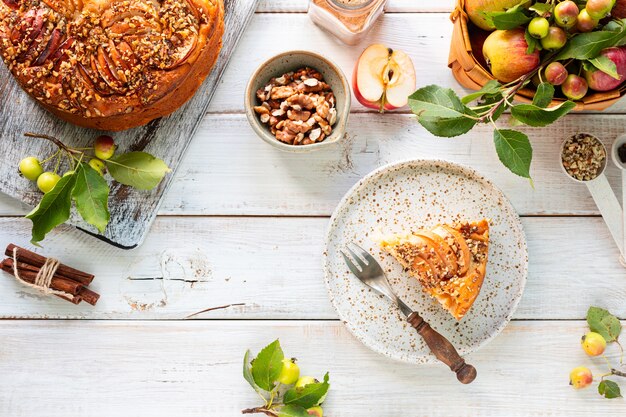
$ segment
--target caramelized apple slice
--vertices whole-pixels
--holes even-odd
[[[124,89],[120,82],[115,76],[113,72],[109,66],[107,57],[102,48],[103,47],[99,47],[97,59],[92,58],[95,63],[96,73],[100,75],[101,79],[113,90],[119,93],[123,93]],[[92,68],[94,65],[92,62]]]
[[[18,0],[3,0],[4,3],[10,8],[14,10],[18,10],[20,6]]]
[[[137,68],[140,64],[140,62],[130,45],[127,42],[123,41],[117,45],[117,49],[120,55],[122,60],[126,63],[128,69]]]
[[[433,242],[435,250],[441,259],[445,262],[448,274],[447,275],[448,277],[455,276],[457,273],[458,267],[457,258],[454,252],[445,240],[440,236],[432,232],[425,230],[421,230],[415,233],[425,238],[429,239]]]
[[[106,28],[110,27],[116,23],[127,20],[129,21],[135,18],[146,21],[158,21],[158,15],[155,9],[145,2],[134,1],[132,2],[118,3],[104,11],[101,18],[101,25]]]
[[[93,76],[90,70],[81,63],[78,63],[78,73],[82,79],[83,82],[92,90],[103,96],[109,96],[115,93],[103,82],[98,83],[98,78]]]
[[[440,258],[434,246],[434,243],[428,239],[417,235],[412,235],[411,239],[419,248],[418,256],[428,263],[436,277],[440,279],[447,275],[446,266],[445,262]]]
[[[464,275],[468,271],[470,264],[470,251],[468,246],[463,236],[455,229],[447,225],[442,225],[443,228],[455,239],[458,246],[460,254],[463,255],[459,259],[459,266],[458,275]]]
[[[128,79],[125,72],[130,70],[130,69],[125,62],[119,52],[113,40],[110,40],[108,46],[108,56],[111,62],[114,67],[114,71],[117,77],[122,83],[126,84],[128,83]]]
[[[64,34],[62,30],[55,28],[52,32],[48,42],[46,46],[39,56],[34,62],[31,66],[39,66],[43,65],[50,56],[55,53],[61,44]]]
[[[171,64],[165,67],[166,70],[175,68],[185,63],[194,51],[196,47],[198,40],[198,36],[196,33],[188,34],[187,39],[181,40],[182,46],[178,47],[170,56],[172,60]]]
[[[45,4],[53,10],[60,14],[64,15],[65,17],[69,17],[73,15],[75,11],[73,2],[65,0],[42,0]]]
[[[63,58],[68,56],[69,50],[73,47],[75,43],[75,38],[69,37],[63,42],[53,54],[51,54],[49,60],[55,64],[55,70],[59,70],[61,64],[64,60]]]

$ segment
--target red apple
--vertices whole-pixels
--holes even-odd
[[[617,0],[611,12],[611,16],[618,19],[626,18],[626,0]]]
[[[355,96],[360,103],[367,107],[381,111],[399,108],[406,106],[408,102],[408,96],[416,89],[416,76],[413,64],[409,56],[402,51],[390,49],[380,44],[374,44],[367,48],[362,54],[356,64],[352,82]]]
[[[585,71],[584,75],[591,89],[598,91],[609,91],[617,88],[626,78],[626,47],[622,46],[623,47],[613,47],[604,49],[600,54],[610,59],[616,66],[619,79],[614,78],[602,71],[595,69],[589,71]]]
[[[528,73],[534,70],[539,66],[540,60],[540,54],[537,49],[530,54],[527,53],[528,45],[525,39],[525,30],[521,28],[510,30],[495,30],[486,40],[483,47],[483,53],[485,57],[489,62],[493,76],[500,81],[506,83],[511,82]]]

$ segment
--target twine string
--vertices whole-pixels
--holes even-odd
[[[37,274],[34,283],[29,282],[20,277],[17,264],[18,264],[17,254],[19,249],[16,246],[13,250],[13,267],[14,277],[23,284],[33,289],[40,291],[47,295],[51,294],[68,298],[72,301],[75,296],[67,292],[53,289],[50,287],[53,278],[60,265],[59,260],[52,258],[48,258]]]

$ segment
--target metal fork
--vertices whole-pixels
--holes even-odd
[[[434,355],[454,372],[461,383],[468,384],[474,380],[477,374],[476,369],[462,358],[451,343],[443,336],[432,328],[420,315],[405,304],[393,291],[383,270],[375,258],[362,248],[352,241],[345,247],[355,262],[342,250],[340,251],[351,272],[363,283],[389,299],[392,303],[398,307],[407,318],[408,323],[420,334]]]

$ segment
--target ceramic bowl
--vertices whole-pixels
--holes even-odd
[[[322,56],[308,51],[288,51],[275,56],[263,63],[252,75],[248,83],[245,94],[245,107],[246,115],[251,126],[260,138],[269,144],[284,151],[293,152],[307,152],[324,148],[340,142],[344,136],[351,105],[351,92],[347,78],[338,66]],[[336,99],[337,121],[333,128],[333,132],[324,141],[308,145],[290,145],[279,141],[271,133],[268,126],[261,122],[253,107],[261,104],[256,97],[256,90],[265,87],[271,78],[280,76],[285,73],[296,70],[303,67],[310,67],[318,71],[323,75],[324,81],[330,85]]]

